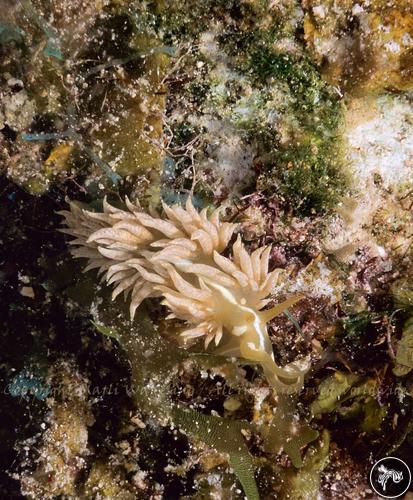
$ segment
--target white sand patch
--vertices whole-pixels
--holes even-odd
[[[354,184],[361,189],[365,188],[369,181],[373,179],[374,174],[379,174],[386,189],[390,188],[396,189],[402,185],[413,181],[413,109],[408,100],[400,97],[391,97],[387,96],[379,98],[376,102],[377,110],[371,118],[359,124],[353,128],[348,129],[345,135],[348,142],[348,152],[347,157],[352,167],[354,178]]]
[[[411,190],[413,183],[413,107],[406,97],[386,95],[373,99],[356,99],[349,103],[346,119],[346,129],[344,136],[347,143],[346,157],[353,176],[353,195],[342,201],[326,232],[324,248],[327,253],[333,253],[339,260],[348,261],[353,260],[358,249],[363,247],[368,248],[371,256],[386,258],[389,250],[394,245],[379,245],[374,234],[374,217],[384,206],[392,210],[399,205],[399,197]]]

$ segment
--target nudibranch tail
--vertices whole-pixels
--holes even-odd
[[[137,205],[126,199],[126,210],[114,207],[104,200],[102,214],[83,209],[75,203],[70,203],[70,211],[62,211],[67,228],[62,231],[75,238],[70,242],[74,257],[89,259],[85,270],[96,269],[113,288],[112,299],[122,294],[130,298],[130,312],[132,320],[140,302],[149,297],[163,297],[163,304],[169,308],[170,316],[184,321],[186,325],[180,337],[186,342],[203,337],[206,349],[213,342],[217,351],[227,355],[238,356],[261,364],[268,379],[276,389],[301,385],[304,371],[293,364],[282,368],[275,363],[266,323],[300,300],[301,296],[294,296],[268,310],[264,309],[280,275],[280,270],[268,271],[271,247],[262,247],[249,254],[239,235],[232,247],[232,259],[222,255],[238,225],[221,221],[218,209],[209,218],[205,209],[198,213],[189,197],[185,207],[163,205],[166,217],[162,219],[147,214]]]

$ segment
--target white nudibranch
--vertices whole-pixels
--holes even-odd
[[[267,271],[271,248],[267,246],[259,248],[250,254],[246,250],[239,235],[232,247],[232,260],[222,255],[238,225],[220,221],[218,208],[208,218],[207,209],[197,212],[189,197],[185,207],[163,205],[165,219],[152,217],[126,198],[127,211],[116,208],[104,200],[102,213],[89,211],[71,202],[69,211],[62,211],[67,229],[61,230],[75,238],[71,242],[73,256],[88,259],[87,271],[96,268],[114,288],[112,295],[114,300],[120,293],[130,297],[130,315],[133,320],[137,308],[144,299],[150,297],[163,297],[163,302],[172,313],[167,317],[183,320],[186,325],[180,335],[187,342],[203,337],[206,349],[214,342],[213,353],[237,357],[260,364],[270,384],[280,391],[294,391],[301,388],[308,365],[304,362],[296,362],[280,368],[275,362],[271,343],[267,330],[267,322],[300,300],[301,296],[294,296],[270,309],[264,309],[277,282],[281,270]]]

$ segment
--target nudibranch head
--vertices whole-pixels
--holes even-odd
[[[164,205],[165,218],[155,218],[142,211],[139,206],[126,199],[126,210],[116,208],[104,200],[102,213],[90,212],[71,202],[69,211],[62,212],[68,228],[62,230],[75,238],[69,243],[75,247],[72,251],[73,256],[89,259],[85,270],[97,268],[110,285],[114,286],[112,299],[122,293],[130,297],[130,312],[132,319],[139,304],[147,297],[163,297],[163,302],[170,310],[170,317],[175,317],[186,322],[181,336],[186,342],[203,337],[206,349],[213,342],[216,353],[239,357],[261,364],[268,379],[278,389],[294,389],[301,386],[306,368],[293,364],[281,368],[276,365],[267,328],[268,321],[282,312],[302,297],[293,297],[270,309],[264,310],[280,275],[280,270],[268,271],[270,247],[262,247],[249,254],[245,248],[239,235],[232,247],[232,259],[221,255],[231,239],[237,225],[221,221],[217,209],[209,218],[206,210],[196,211],[189,197],[185,207]]]

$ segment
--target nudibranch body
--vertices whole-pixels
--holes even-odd
[[[104,199],[103,213],[92,212],[81,208],[75,203],[70,204],[70,211],[62,212],[68,228],[62,230],[75,238],[71,243],[73,256],[89,259],[85,270],[99,268],[99,274],[104,274],[108,283],[115,286],[112,296],[113,300],[120,294],[130,295],[130,312],[132,320],[138,306],[145,298],[163,296],[163,302],[171,311],[170,317],[175,317],[184,321],[186,325],[180,335],[186,342],[203,336],[206,348],[214,341],[214,353],[243,358],[260,364],[270,384],[279,390],[292,391],[301,387],[307,367],[296,362],[281,368],[275,362],[271,343],[267,330],[267,322],[300,299],[297,295],[270,309],[264,309],[271,299],[268,298],[277,282],[280,270],[267,271],[271,247],[262,247],[249,254],[245,248],[239,235],[232,248],[232,260],[222,255],[238,225],[220,221],[218,209],[209,218],[205,209],[198,213],[189,197],[185,207],[164,205],[165,219],[155,218],[142,211],[139,206],[126,199],[126,211],[112,206]]]

